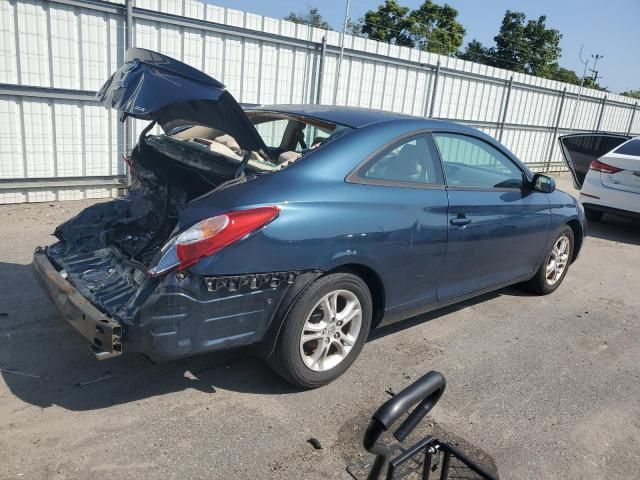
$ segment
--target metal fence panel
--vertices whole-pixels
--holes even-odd
[[[132,45],[157,50],[188,63],[225,83],[235,98],[244,103],[325,103],[387,110],[422,116],[461,121],[498,138],[533,169],[557,171],[565,168],[557,144],[557,136],[572,131],[606,131],[640,134],[640,114],[633,99],[586,89],[430,53],[346,35],[340,64],[341,34],[205,3],[198,0],[132,0],[132,19],[128,25],[126,0],[105,1],[59,0],[0,0],[0,203],[103,197],[117,194],[116,183],[126,175],[123,157],[144,127],[144,122],[132,121],[131,140],[114,112],[101,107],[92,96],[106,78],[123,62],[128,27],[132,33]],[[279,134],[277,125],[261,134],[268,136]],[[327,42],[321,59],[323,36]]]

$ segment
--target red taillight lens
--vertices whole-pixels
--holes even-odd
[[[154,267],[149,270],[150,276],[157,276],[175,268],[181,270],[194,264],[203,257],[210,255],[234,243],[267,224],[277,217],[279,213],[279,207],[271,206],[231,212],[206,219],[194,225],[168,242],[162,250],[162,256]]]
[[[189,235],[180,238],[176,244],[177,256],[180,262],[180,270],[196,263],[201,258],[212,254],[237,241],[271,221],[278,215],[279,211],[278,207],[262,207],[248,210],[237,211],[211,218],[197,224],[197,229],[188,229]]]
[[[589,169],[592,170],[604,173],[611,174],[617,173],[623,170],[622,169],[607,164],[599,160],[595,160],[591,162]]]

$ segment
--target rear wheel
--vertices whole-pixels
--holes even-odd
[[[603,216],[603,212],[601,211],[595,210],[589,207],[584,207],[586,219],[593,222],[597,222],[601,220]]]
[[[310,285],[296,301],[285,320],[273,354],[269,359],[269,363],[275,371],[292,384],[306,388],[315,388],[329,383],[346,371],[359,354],[369,333],[372,315],[372,302],[371,295],[365,283],[357,276],[347,273],[336,273],[322,277]]]
[[[549,294],[559,287],[567,273],[573,253],[574,245],[574,233],[570,226],[565,226],[560,232],[547,254],[544,261],[535,276],[527,283],[527,287],[534,292],[543,295]]]

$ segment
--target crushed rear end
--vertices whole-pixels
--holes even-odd
[[[274,169],[262,141],[249,120],[221,83],[190,67],[155,52],[137,49],[127,52],[126,62],[107,82],[97,96],[103,103],[120,111],[122,119],[131,116],[151,121],[129,158],[132,182],[127,196],[89,207],[55,229],[57,242],[34,253],[33,266],[38,281],[67,319],[88,341],[97,358],[109,358],[127,351],[142,352],[158,361],[212,350],[255,343],[263,338],[278,306],[288,289],[297,279],[299,272],[273,272],[236,276],[214,276],[192,275],[184,269],[158,269],[167,253],[167,245],[193,226],[181,224],[180,219],[192,200],[246,183]],[[148,135],[155,123],[161,125],[166,134]],[[212,212],[199,212],[204,220]]]

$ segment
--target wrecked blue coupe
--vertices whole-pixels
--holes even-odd
[[[552,178],[530,172],[511,152],[486,134],[458,124],[377,111],[330,106],[292,105],[241,107],[221,83],[187,65],[152,51],[137,49],[128,51],[125,63],[97,94],[101,102],[122,115],[149,121],[130,157],[131,186],[126,196],[90,207],[56,229],[57,243],[37,250],[33,258],[37,277],[56,305],[89,343],[97,358],[110,358],[126,352],[140,352],[157,361],[248,345],[289,382],[308,388],[326,384],[345,371],[361,351],[371,329],[521,281],[540,294],[555,291],[581,248],[584,232],[584,214],[575,199],[555,189]]]

